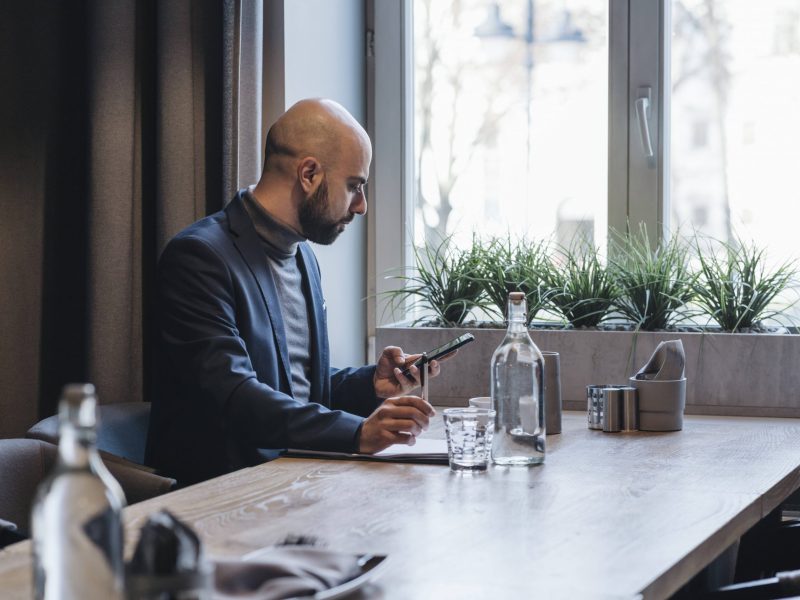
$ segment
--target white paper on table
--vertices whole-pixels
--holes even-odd
[[[393,445],[373,455],[378,458],[384,458],[408,456],[427,456],[434,457],[441,456],[447,458],[448,453],[446,440],[441,439],[417,438],[415,445],[411,446],[400,444]]]

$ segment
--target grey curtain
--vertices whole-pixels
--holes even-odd
[[[238,187],[254,182],[261,160],[261,3],[256,0],[140,0],[42,1],[3,4],[0,8],[0,72],[8,93],[0,101],[0,414],[0,438],[22,435],[31,424],[55,411],[59,390],[66,381],[92,381],[104,403],[146,400],[152,395],[154,317],[153,290],[156,261],[167,240],[186,225],[222,207]]]

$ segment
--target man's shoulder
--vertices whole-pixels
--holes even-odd
[[[225,208],[193,223],[182,230],[173,237],[166,246],[165,251],[173,252],[179,249],[186,249],[199,246],[205,246],[214,248],[219,252],[225,253],[231,246],[235,236],[231,226],[231,208],[236,208],[237,201],[240,205],[240,200],[237,195]]]
[[[181,244],[191,240],[201,241],[214,246],[231,244],[232,239],[248,229],[246,225],[252,224],[244,209],[242,199],[244,190],[240,190],[233,198],[227,206],[217,212],[195,222],[182,230],[170,240],[169,245]]]
[[[185,268],[192,259],[227,262],[225,258],[230,256],[230,248],[232,244],[231,234],[227,225],[225,211],[223,210],[195,222],[182,230],[169,241],[160,256],[159,261],[159,270],[166,269],[168,265],[179,268]]]
[[[197,221],[188,226],[175,235],[171,241],[174,241],[191,238],[205,239],[210,241],[221,236],[227,236],[226,217],[225,211],[222,210]]]

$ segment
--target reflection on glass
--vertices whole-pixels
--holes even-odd
[[[415,244],[452,235],[456,244],[466,246],[476,231],[481,237],[510,235],[568,243],[577,233],[604,247],[607,227],[607,3],[594,0],[453,0],[414,0],[415,120]]]

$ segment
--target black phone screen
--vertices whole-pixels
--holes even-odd
[[[465,333],[442,345],[427,352],[413,363],[415,366],[419,367],[423,360],[432,361],[430,360],[435,360],[452,352],[464,345],[475,340],[474,336],[470,333]],[[403,372],[404,375],[408,375],[409,371],[407,367]]]

